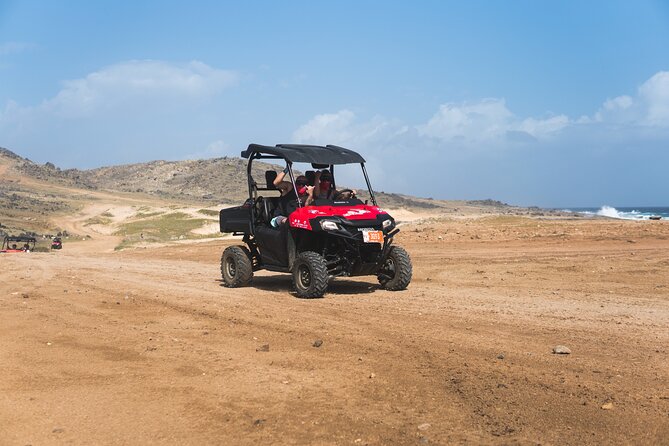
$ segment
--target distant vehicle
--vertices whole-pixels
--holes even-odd
[[[54,249],[58,250],[62,249],[62,241],[60,237],[56,237],[52,240],[51,247],[52,251]]]
[[[36,239],[33,237],[28,237],[22,236],[16,237],[10,236],[6,236],[3,241],[2,250],[1,248],[0,253],[14,253],[29,252],[34,250],[36,242]]]
[[[249,198],[242,206],[221,210],[219,215],[221,232],[242,235],[245,246],[230,246],[222,253],[221,272],[224,285],[228,287],[240,287],[250,282],[254,271],[264,269],[272,271],[292,273],[294,287],[298,296],[305,298],[322,297],[326,291],[329,281],[332,277],[375,275],[382,288],[393,291],[404,290],[412,279],[412,265],[408,253],[402,248],[392,244],[393,238],[399,231],[393,218],[378,206],[366,171],[364,158],[356,152],[336,146],[287,145],[265,146],[252,144],[240,155],[248,160],[247,175]],[[275,171],[265,171],[265,184],[257,184],[251,175],[253,161],[257,160],[285,160],[287,173],[286,180],[292,183],[293,191],[298,191],[292,163],[310,163],[313,169],[329,169],[332,179],[328,190],[335,195],[332,199],[318,198],[308,207],[292,192],[292,201],[279,196],[273,182],[277,175]],[[360,164],[372,203],[360,201],[350,189],[335,190],[334,166],[344,164]],[[284,223],[273,225],[272,220],[283,216]],[[306,171],[306,178],[313,177],[314,171]],[[259,191],[272,196],[266,198],[259,195]]]

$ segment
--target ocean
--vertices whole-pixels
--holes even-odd
[[[669,207],[614,207],[605,205],[599,208],[584,208],[580,207],[565,209],[560,209],[570,212],[580,213],[586,215],[596,215],[619,219],[634,220],[648,220],[652,216],[658,216],[662,217],[662,220],[669,220]]]

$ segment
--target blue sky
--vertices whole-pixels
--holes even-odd
[[[63,167],[87,167],[152,160],[235,155],[249,143],[297,142],[345,145],[364,153],[376,188],[442,198],[493,198],[517,204],[546,206],[669,205],[669,3],[597,1],[431,2],[354,1],[156,2],[0,1],[0,145],[39,162],[51,161]]]

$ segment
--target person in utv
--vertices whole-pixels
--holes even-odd
[[[349,200],[356,197],[357,191],[355,190],[350,190],[338,191],[332,187],[332,182],[333,178],[331,172],[327,169],[323,169],[322,171],[316,172],[317,184],[316,188],[317,192],[316,198],[331,200]]]
[[[273,183],[275,187],[281,191],[281,195],[279,201],[279,206],[277,210],[280,214],[271,219],[271,224],[274,228],[288,221],[285,215],[289,215],[295,207],[295,204],[298,199],[306,206],[313,204],[315,191],[320,187],[319,182],[320,172],[316,173],[314,185],[309,185],[306,176],[300,175],[295,180],[296,191],[294,190],[293,185],[290,181],[284,181],[288,171],[288,166],[283,171],[278,173]]]

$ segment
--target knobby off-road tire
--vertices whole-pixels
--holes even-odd
[[[230,246],[224,250],[221,259],[221,272],[224,286],[231,288],[241,287],[247,285],[250,281],[253,275],[253,269],[251,255],[248,249],[243,246]]]
[[[325,294],[328,284],[329,277],[326,262],[324,258],[316,252],[307,251],[299,254],[296,258],[293,267],[293,284],[298,296],[302,298],[316,298],[321,297]]]
[[[379,282],[384,289],[391,291],[398,291],[406,289],[412,278],[412,265],[410,257],[406,250],[398,246],[391,246],[389,253],[378,277]]]

